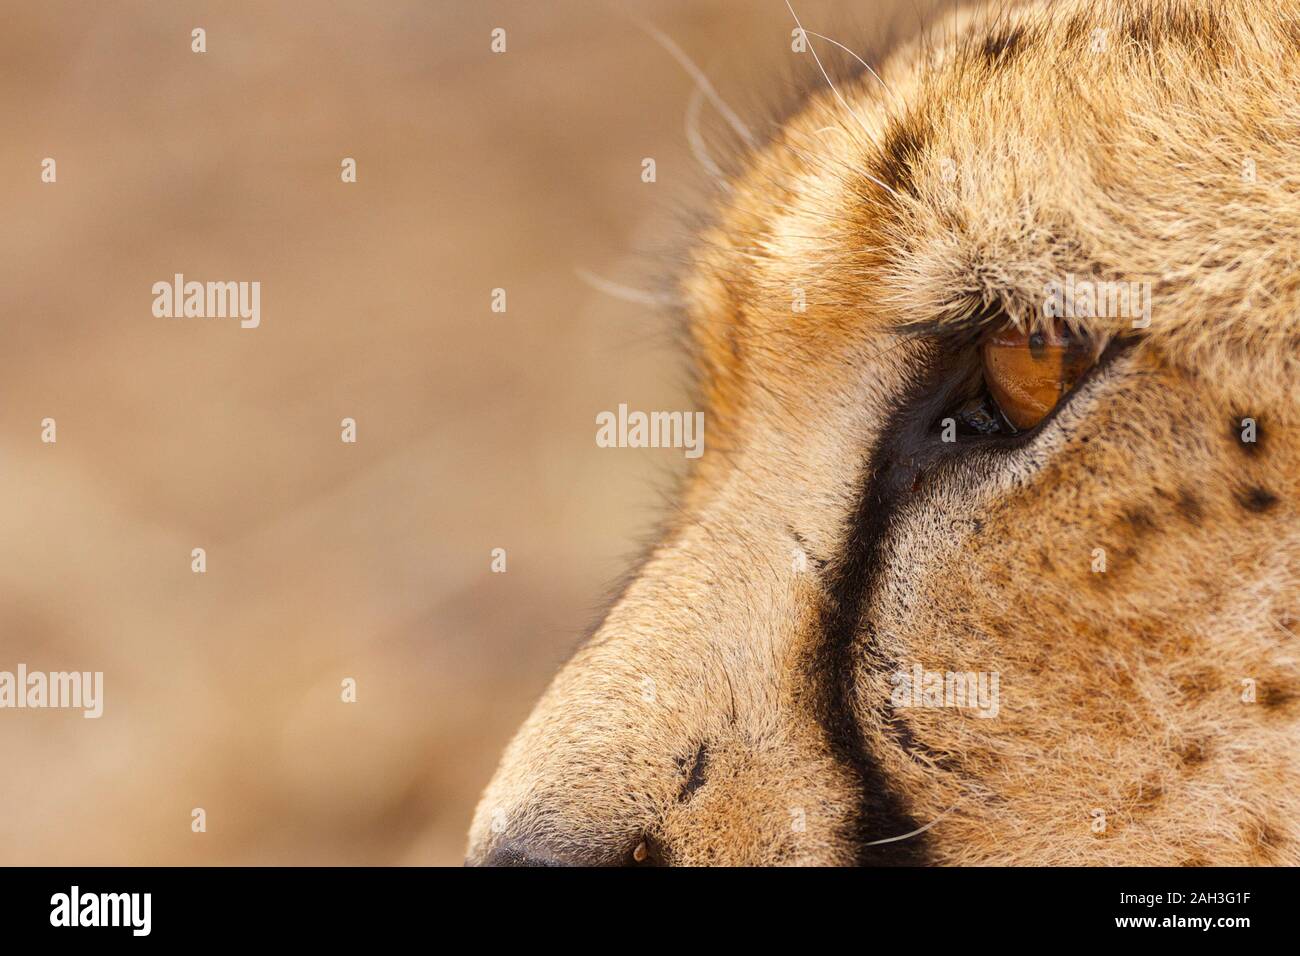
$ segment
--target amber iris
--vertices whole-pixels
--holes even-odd
[[[1062,325],[1023,332],[1010,326],[989,335],[981,346],[985,380],[991,395],[1008,422],[1018,430],[1030,429],[1042,421],[1071,389],[1094,362],[1092,343],[1087,337],[1073,333]]]

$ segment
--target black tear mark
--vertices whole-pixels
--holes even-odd
[[[896,669],[880,648],[880,634],[870,614],[871,596],[886,569],[882,545],[896,514],[911,495],[917,477],[946,453],[947,447],[933,441],[928,428],[951,397],[944,383],[952,377],[941,361],[927,374],[919,374],[885,419],[887,424],[864,467],[854,510],[848,520],[840,550],[830,567],[826,598],[821,610],[820,637],[810,661],[816,715],[835,759],[857,779],[858,805],[845,836],[857,845],[856,862],[860,865],[920,865],[931,861],[931,835],[925,832],[912,839],[881,843],[877,841],[919,829],[902,796],[886,773],[860,720],[859,692],[866,672]]]
[[[678,796],[678,803],[685,803],[701,787],[706,783],[707,776],[708,752],[706,744],[701,742],[687,771],[687,758],[676,758],[679,769],[687,772],[687,778]]]
[[[994,469],[1002,456],[1012,454],[1047,428],[1068,401],[1063,401],[1036,427],[1018,434],[950,444],[936,441],[933,427],[944,410],[951,407],[964,383],[960,371],[966,367],[968,352],[935,339],[919,347],[906,388],[883,416],[884,427],[862,465],[854,506],[845,523],[839,547],[829,564],[817,638],[807,661],[813,709],[834,759],[855,779],[859,801],[843,835],[857,845],[856,862],[861,865],[919,865],[933,861],[934,833],[927,831],[905,840],[881,841],[919,829],[900,783],[890,777],[877,750],[890,741],[881,739],[887,701],[864,699],[864,682],[900,668],[872,611],[875,596],[885,585],[891,568],[888,544],[892,529],[919,489],[958,469]],[[1088,381],[1133,346],[1134,339],[1116,339],[1082,381]]]
[[[1276,494],[1260,486],[1254,486],[1237,491],[1236,498],[1241,507],[1253,513],[1261,514],[1269,511],[1275,507],[1279,500]]]

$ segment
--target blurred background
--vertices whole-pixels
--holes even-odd
[[[661,293],[709,193],[709,177],[689,151],[684,119],[694,83],[636,19],[652,22],[698,62],[737,111],[764,133],[772,105],[814,85],[813,65],[790,51],[793,25],[783,0],[670,0],[618,5],[576,0],[7,4],[0,36],[0,209],[0,395],[0,670],[104,671],[104,717],[59,710],[0,710],[0,864],[459,864],[472,809],[512,731],[596,617],[611,586],[654,529],[663,497],[687,464],[680,451],[597,449],[595,413],[618,408],[687,409],[686,376],[668,311],[614,298],[578,278],[581,269],[631,288]],[[152,284],[181,272],[190,280],[261,281],[261,327],[242,330],[236,320],[154,318]],[[915,29],[923,3],[797,2],[803,23],[865,53],[887,33]],[[704,137],[725,155],[727,125],[706,107]],[[342,158],[357,159],[357,183],[340,182]],[[507,573],[491,573],[492,548],[507,550]],[[357,443],[340,441],[342,418],[357,420]],[[41,183],[43,158],[57,160],[57,183]],[[641,182],[642,158],[656,158],[657,182]],[[57,444],[40,442],[44,418],[56,419]],[[206,549],[207,572],[191,572],[191,549]],[[206,30],[207,53],[190,52],[193,28]],[[341,702],[343,679],[356,679],[357,703]],[[489,309],[496,287],[507,289],[507,312]],[[506,53],[490,52],[495,27],[506,29]],[[206,811],[206,833],[191,832],[193,809]]]

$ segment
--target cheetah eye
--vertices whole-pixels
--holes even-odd
[[[1096,352],[1091,338],[1071,331],[1063,325],[1058,324],[1044,330],[1024,331],[1008,327],[987,334],[980,347],[984,379],[994,403],[1011,426],[1017,430],[1025,430],[1033,427],[1049,414],[1095,362]]]
[[[985,333],[976,348],[978,371],[967,399],[953,412],[961,430],[964,434],[986,436],[1012,434],[1034,428],[1053,410],[1097,361],[1098,350],[1093,339],[1058,323],[1045,329],[1021,330],[1008,324]]]

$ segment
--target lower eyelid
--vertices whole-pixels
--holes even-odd
[[[1062,413],[1071,414],[1070,408],[1078,408],[1074,404],[1076,398],[1092,390],[1097,382],[1112,371],[1114,362],[1119,359],[1136,344],[1136,340],[1114,337],[1109,340],[1104,351],[1088,366],[1037,426],[1031,431],[1037,431],[1039,427],[1056,420]]]

